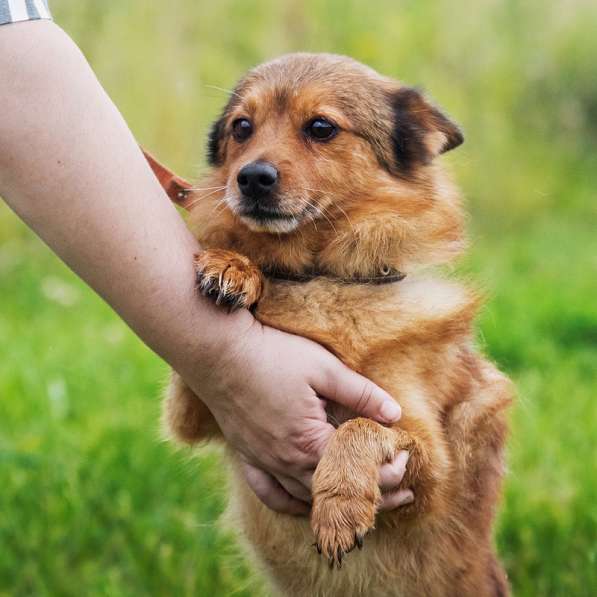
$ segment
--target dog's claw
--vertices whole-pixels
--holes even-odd
[[[199,292],[230,312],[255,305],[259,298],[263,287],[261,272],[245,257],[234,252],[214,249],[195,255],[196,286]]]
[[[339,571],[342,567],[343,560],[346,553],[342,548],[338,547],[334,550],[332,547],[331,550],[326,552],[327,562],[330,570],[337,568]],[[321,554],[322,550],[321,546],[317,542],[312,545],[316,546],[318,553]]]
[[[317,550],[318,554],[323,554],[324,560],[328,565],[330,570],[336,568],[340,570],[347,555],[357,548],[361,550],[364,544],[364,539],[367,531],[362,528],[358,530],[352,531],[351,535],[345,535],[341,537],[335,537],[330,542],[330,537],[324,534],[323,541],[320,537],[312,544]]]
[[[201,272],[197,272],[196,280],[199,291],[205,296],[215,300],[215,305],[226,307],[229,313],[245,306],[246,298],[244,293],[227,293],[225,288],[221,287],[218,279],[211,277],[207,277]]]

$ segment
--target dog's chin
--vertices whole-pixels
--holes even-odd
[[[294,214],[286,213],[276,210],[263,210],[256,208],[250,210],[246,210],[242,208],[236,208],[234,211],[241,221],[253,232],[284,233],[289,233],[298,228],[302,221],[302,214]]]
[[[262,219],[244,215],[239,216],[242,222],[253,232],[282,233],[289,233],[295,230],[300,225],[300,221],[294,217],[290,217],[282,219]]]

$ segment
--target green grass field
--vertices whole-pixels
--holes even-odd
[[[198,2],[191,0],[167,3],[57,0],[51,2],[57,20],[78,42],[139,140],[184,174],[192,177],[200,169],[206,129],[226,98],[216,87],[229,88],[246,68],[276,54],[302,49],[348,53],[391,75],[424,87],[465,128],[467,143],[447,158],[466,194],[471,212],[472,252],[458,269],[488,290],[490,300],[480,319],[479,343],[516,381],[520,395],[513,413],[509,454],[510,468],[496,539],[517,596],[589,596],[597,594],[597,237],[595,198],[597,183],[597,77],[595,73],[597,5],[587,0],[514,2],[386,1],[312,1]],[[0,209],[0,596],[261,595],[258,583],[216,520],[223,507],[224,475],[214,453],[194,460],[163,443],[158,437],[159,395],[167,369],[132,334],[107,306],[79,281],[2,205]]]

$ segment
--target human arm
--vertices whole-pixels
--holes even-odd
[[[298,512],[302,506],[280,491],[269,475],[280,477],[293,494],[301,493],[300,486],[308,486],[311,473],[332,430],[318,396],[335,400],[365,415],[387,423],[399,417],[399,409],[384,418],[381,408],[395,405],[381,389],[344,366],[326,350],[308,340],[263,327],[245,310],[229,316],[195,293],[192,255],[200,248],[149,169],[129,129],[72,41],[54,23],[38,21],[0,27],[0,106],[0,193],[14,211],[82,278],[104,298],[148,346],[172,365],[192,388],[198,388],[230,443],[240,452],[249,467],[249,482],[269,506]]]

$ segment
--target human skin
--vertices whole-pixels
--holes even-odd
[[[63,261],[105,299],[147,345],[170,364],[209,407],[229,443],[240,453],[249,485],[269,508],[292,514],[307,513],[312,473],[334,428],[326,420],[324,397],[384,424],[400,418],[400,408],[382,389],[353,371],[316,343],[259,324],[247,310],[228,315],[195,292],[193,256],[200,248],[153,175],[123,119],[102,88],[79,49],[61,29],[49,21],[31,21],[0,27],[0,147],[0,195]],[[392,491],[402,479],[409,455],[402,451],[394,461],[381,467],[380,485],[385,494],[382,508],[391,509],[414,499],[409,490]]]

